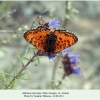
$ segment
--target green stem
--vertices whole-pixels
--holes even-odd
[[[14,80],[18,78],[18,77],[22,72],[32,61],[37,55],[40,51],[39,51],[34,55],[33,56],[26,64],[27,65],[22,66],[22,68],[16,76],[14,76],[12,80],[5,89],[8,89],[13,82],[14,81],[16,81]]]

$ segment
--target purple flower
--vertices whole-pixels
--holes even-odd
[[[56,53],[54,53],[46,56],[50,57],[48,58],[50,59],[54,58],[56,55]]]
[[[64,53],[67,54],[69,54],[70,50],[68,47],[67,49],[65,49]]]
[[[69,56],[72,64],[73,64],[77,65],[79,61],[79,57],[78,59],[79,55],[80,54],[74,54],[70,56]]]
[[[80,76],[82,76],[81,70],[80,69],[76,67],[79,61],[79,57],[78,59],[79,55],[80,54],[77,54],[69,55],[70,50],[71,49],[67,48],[64,54],[65,54],[63,58],[63,62],[62,62],[64,66],[65,75],[67,76],[71,74],[76,74]]]
[[[45,56],[49,58],[50,59],[54,58],[55,57],[57,53],[48,54],[42,51],[41,51],[37,54],[40,56]]]
[[[49,26],[60,26],[59,22],[61,22],[56,18],[55,18],[49,22],[48,25]]]
[[[78,76],[82,76],[82,73],[80,69],[75,67],[72,68],[72,73],[75,74],[80,75]]]

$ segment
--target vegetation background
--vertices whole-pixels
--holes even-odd
[[[47,22],[48,21],[49,21],[55,17],[59,17],[59,20],[60,18],[62,24],[66,30],[74,32],[77,36],[79,40],[78,41],[75,45],[70,48],[73,54],[74,53],[78,53],[80,56],[80,61],[78,65],[78,67],[82,70],[83,74],[83,77],[82,77],[75,75],[71,75],[65,78],[65,79],[60,87],[60,89],[100,89],[100,1],[70,1],[72,2],[64,1],[0,1],[0,89],[5,89],[5,88],[12,79],[12,75],[16,74],[21,68],[22,64],[21,62],[22,60],[24,64],[28,61],[24,59],[20,59],[20,57],[24,57],[29,58],[34,54],[33,50],[29,49],[26,53],[26,51],[30,45],[31,49],[33,46],[26,41],[23,36],[24,32],[28,30],[32,25],[32,24],[41,13],[45,10],[49,9],[50,10],[42,14],[43,19]],[[61,81],[61,76],[62,70],[59,66],[61,62],[62,61],[54,60],[56,61],[50,60],[46,57],[42,57],[39,61],[32,62],[25,70],[25,74],[22,74],[23,78],[15,79],[17,80],[13,82],[11,89],[52,89],[51,84],[52,77],[53,71],[53,67],[57,65],[55,82],[56,85],[60,79]]]

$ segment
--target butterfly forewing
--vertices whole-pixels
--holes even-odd
[[[66,30],[55,30],[55,34],[57,37],[56,45],[55,50],[54,52],[58,52],[73,45],[78,41],[77,35],[76,37],[73,33],[65,31]]]
[[[50,29],[44,29],[44,28],[40,26],[35,29],[29,30],[28,31],[24,33],[24,38],[30,43],[40,50],[43,51],[44,51],[45,39],[46,35],[50,33]]]

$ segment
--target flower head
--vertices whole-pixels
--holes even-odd
[[[48,22],[43,25],[47,27],[54,26],[62,26],[58,23],[61,22],[56,18],[55,18],[49,22]]]
[[[56,18],[55,18],[49,22],[48,25],[49,26],[60,26],[59,22],[61,22]]]
[[[64,66],[65,75],[67,75],[67,76],[71,74],[76,74],[80,76],[82,76],[81,70],[80,69],[76,67],[79,61],[79,57],[78,59],[79,55],[80,54],[74,54],[69,56],[70,49],[68,49],[70,48],[66,49],[65,54],[63,58],[63,62],[62,62]]]
[[[49,58],[50,59],[54,58],[55,57],[57,53],[53,53],[49,54],[45,52],[41,51],[37,54],[40,56],[45,56]]]
[[[77,65],[79,61],[79,57],[78,59],[79,55],[80,54],[74,54],[68,57],[70,57],[70,60],[72,64]]]
[[[66,54],[64,55],[69,54],[70,50],[68,47],[67,50],[66,48],[64,52]]]
[[[82,73],[80,69],[75,67],[73,67],[72,70],[73,74],[78,74],[76,75],[82,76]]]

